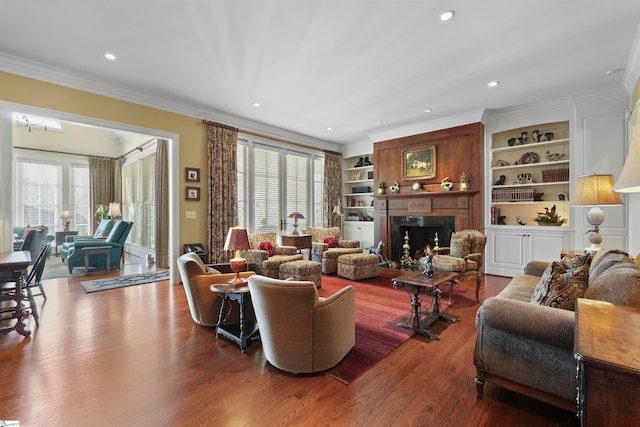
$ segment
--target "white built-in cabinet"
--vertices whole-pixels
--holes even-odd
[[[342,202],[344,213],[343,238],[350,240],[360,240],[360,247],[365,248],[372,246],[374,231],[373,223],[374,217],[374,204],[373,173],[374,169],[372,153],[343,158],[342,166],[342,192],[343,198]]]

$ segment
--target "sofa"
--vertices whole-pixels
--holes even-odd
[[[309,228],[303,232],[312,236],[312,261],[321,263],[322,267],[322,273],[326,275],[337,273],[338,265],[338,257],[342,255],[357,253],[363,253],[363,249],[359,247],[360,242],[356,240],[342,240],[340,236],[340,227],[331,227],[329,228]]]
[[[497,296],[487,298],[477,312],[476,321],[477,330],[473,358],[476,369],[476,393],[478,398],[483,398],[484,385],[488,382],[509,389],[573,412],[577,410],[576,361],[574,355],[575,299],[583,298],[640,307],[640,267],[623,251],[614,249],[608,250],[603,249],[593,256],[568,256],[557,262],[549,263],[534,261],[528,264],[523,273],[516,275]]]
[[[17,251],[21,250],[22,244],[26,235],[25,231],[28,231],[34,228],[42,229],[44,235],[41,248],[55,240],[55,236],[49,234],[49,230],[47,226],[41,225],[36,227],[32,227],[29,225],[26,226],[13,226],[13,238],[14,236],[13,250]],[[49,250],[50,251],[52,245],[50,245]]]
[[[250,245],[250,249],[241,252],[241,256],[245,259],[248,264],[254,267],[257,274],[273,278],[279,278],[279,269],[280,265],[287,262],[297,261],[303,259],[303,255],[299,254],[296,246],[282,246],[278,244],[276,233],[271,232],[248,235]]]
[[[67,263],[70,275],[74,267],[84,267],[84,253],[83,248],[87,247],[110,246],[110,269],[119,269],[124,252],[124,245],[133,225],[133,222],[127,221],[117,220],[106,239],[80,239],[75,241],[72,245],[67,248],[67,254],[61,255],[62,261]],[[96,254],[96,258],[100,257]],[[100,265],[104,265],[103,261]]]

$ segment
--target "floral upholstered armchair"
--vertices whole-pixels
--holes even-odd
[[[433,257],[432,265],[435,269],[454,272],[460,272],[456,279],[460,282],[472,279],[476,279],[476,301],[479,301],[479,292],[481,272],[483,261],[485,247],[487,239],[486,235],[476,230],[463,230],[452,234],[451,239],[449,253],[445,254],[439,253]]]
[[[303,255],[299,254],[296,246],[280,246],[278,243],[276,233],[272,232],[248,235],[251,249],[242,252],[242,257],[246,259],[247,264],[255,264],[256,273],[267,277],[278,278],[280,264],[303,259]]]
[[[333,274],[337,273],[338,256],[342,255],[357,253],[361,253],[364,251],[359,247],[360,242],[356,240],[342,240],[340,237],[340,227],[333,227],[329,228],[308,228],[304,233],[312,235],[312,260],[322,264],[322,274]]]

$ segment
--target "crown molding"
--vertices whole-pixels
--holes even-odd
[[[487,110],[483,118],[483,124],[490,124],[507,121],[515,121],[532,118],[532,116],[545,115],[567,115],[567,120],[573,107],[569,98],[563,98],[559,99],[517,106],[505,109],[499,109]]]
[[[623,84],[629,93],[633,93],[635,87],[640,80],[640,25],[639,25],[629,54],[623,79]]]
[[[626,98],[628,104],[629,92],[622,86],[608,90],[593,92],[583,93],[570,96],[570,99],[576,107],[583,104],[600,103],[618,100]]]
[[[319,148],[336,151],[340,148],[339,144],[311,137],[291,131],[227,114],[218,110],[204,109],[198,106],[181,103],[171,99],[151,96],[140,91],[136,88],[117,85],[103,80],[93,78],[61,68],[51,66],[0,52],[0,71],[6,72],[66,87],[145,106],[181,115],[214,121],[236,127],[242,130],[255,133],[274,138]]]
[[[481,122],[484,110],[476,110],[453,116],[449,116],[435,120],[404,127],[400,127],[369,135],[373,143],[410,136],[460,126]]]

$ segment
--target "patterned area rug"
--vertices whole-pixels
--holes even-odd
[[[80,282],[80,284],[84,289],[88,293],[111,289],[137,285],[165,280],[169,280],[169,269],[157,271],[130,275],[105,279],[100,279]]]

